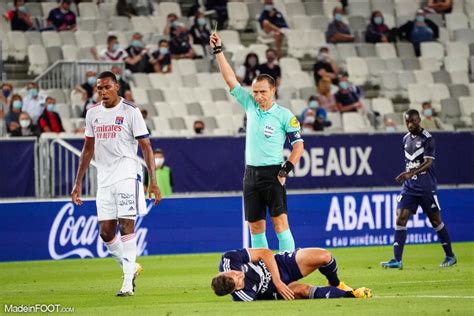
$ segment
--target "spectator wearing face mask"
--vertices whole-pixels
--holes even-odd
[[[277,59],[277,52],[273,49],[269,48],[271,49],[267,49],[266,54],[267,62],[260,65],[259,68],[260,74],[266,74],[270,76],[274,79],[276,83],[276,87],[280,86],[281,78],[281,69],[278,64]]]
[[[28,31],[35,30],[34,22],[25,5],[25,0],[14,0],[14,9],[6,12],[4,16],[6,19],[10,21],[12,31]]]
[[[172,173],[170,167],[165,165],[165,157],[164,152],[158,148],[154,150],[155,169],[157,184],[160,190],[162,197],[171,196],[173,192],[173,180]],[[150,179],[149,175],[147,171],[145,171],[144,182],[144,186],[145,192],[148,192],[148,187],[150,184]]]
[[[149,62],[150,58],[148,55],[148,49],[146,49],[144,44],[142,35],[139,33],[134,33],[130,45],[126,49],[127,55],[129,56],[125,58],[126,68],[133,73],[149,73],[151,69],[151,65]]]
[[[422,105],[422,109],[423,118],[421,121],[421,127],[430,131],[442,130],[446,129],[444,125],[439,118],[435,117],[435,115],[434,111],[430,102],[424,102]]]
[[[70,10],[71,0],[62,0],[59,5],[59,7],[54,9],[50,11],[47,20],[47,27],[53,29],[57,31],[76,31],[77,27],[76,26],[76,17],[74,13]]]
[[[120,62],[125,60],[128,56],[126,51],[121,48],[118,39],[115,35],[110,35],[107,39],[107,47],[98,54],[96,48],[94,47],[91,48],[91,52],[96,60],[105,61],[116,62]]]
[[[308,123],[310,119],[311,121],[313,131],[322,131],[325,127],[329,127],[332,123],[327,119],[327,113],[325,109],[319,105],[318,101],[316,96],[311,96],[308,101],[308,106],[301,114],[300,118],[303,123]]]
[[[333,11],[333,15],[334,19],[328,26],[326,33],[326,42],[335,44],[337,43],[354,42],[354,36],[352,36],[351,31],[348,25],[343,22],[343,16],[344,12],[342,7],[335,7]]]
[[[34,124],[36,124],[40,115],[43,113],[44,107],[44,103],[46,96],[39,88],[38,84],[34,82],[30,82],[27,86],[27,95],[23,101],[23,111],[27,112],[30,116]]]
[[[384,121],[384,127],[386,132],[390,133],[397,132],[397,128],[395,122],[390,118],[386,118]]]
[[[17,137],[24,136],[34,136],[38,137],[41,133],[37,125],[34,125],[31,120],[27,112],[21,112],[19,116],[19,127],[11,132],[11,136]]]
[[[56,102],[55,98],[51,97],[46,97],[46,105],[43,113],[38,120],[38,124],[40,128],[42,133],[45,132],[52,132],[57,133],[64,132],[64,128],[63,128],[61,119],[58,113],[57,114]]]
[[[190,29],[190,33],[193,39],[193,44],[202,46],[203,50],[207,55],[210,50],[209,47],[210,31],[207,26],[207,20],[204,15],[202,11],[198,10],[194,16],[194,23]]]
[[[150,60],[151,65],[153,66],[154,72],[159,73],[172,73],[171,54],[169,48],[169,43],[166,39],[161,39],[158,44],[158,50],[152,53],[152,57]]]
[[[174,33],[176,26],[178,22],[178,18],[176,14],[172,13],[171,13],[167,15],[167,21],[165,26],[163,30],[163,35],[170,35]]]
[[[273,3],[273,0],[265,0],[263,10],[260,15],[259,20],[260,25],[262,29],[268,34],[272,34],[275,40],[276,52],[278,57],[282,56],[281,55],[281,47],[283,42],[285,29],[288,29],[288,25],[283,15],[280,11],[276,9]]]
[[[203,121],[201,120],[196,120],[193,125],[193,128],[196,134],[200,135],[205,133],[205,125]]]
[[[322,78],[328,78],[335,84],[339,83],[338,82],[339,69],[336,62],[332,59],[329,53],[329,49],[326,47],[321,47],[318,54],[316,62],[313,67],[313,76],[317,86]]]
[[[9,112],[5,115],[5,122],[6,128],[8,133],[12,133],[12,131],[16,130],[20,127],[19,122],[19,118],[20,114],[22,111],[23,102],[22,98],[19,94],[15,94],[11,96],[10,104],[10,108]]]
[[[242,86],[251,86],[254,79],[260,73],[259,68],[259,62],[258,55],[254,53],[249,53],[246,57],[244,64],[239,67],[236,71],[236,75],[237,79]]]
[[[121,67],[117,66],[113,66],[111,69],[111,72],[115,74],[117,81],[117,82],[119,85],[119,90],[118,95],[122,97],[124,97],[125,93],[126,90],[130,90],[131,88],[129,84],[123,77],[123,71]]]
[[[80,85],[76,85],[76,91],[82,94],[82,99],[84,102],[92,97],[94,92],[94,88],[96,84],[97,79],[96,72],[95,70],[87,70],[86,73],[86,81]]]
[[[374,11],[371,16],[370,23],[367,27],[365,38],[367,43],[382,43],[393,42],[395,39],[391,32],[389,28],[384,22],[384,18],[382,12],[378,11]]]
[[[439,29],[437,25],[431,20],[426,18],[423,10],[418,10],[415,17],[415,21],[409,21],[402,25],[398,30],[398,34],[400,39],[410,41],[413,45],[415,50],[416,56],[420,56],[420,44],[423,42],[435,41],[439,36]]]
[[[351,86],[348,81],[344,77],[339,83],[339,91],[335,94],[336,102],[336,106],[339,112],[343,113],[346,112],[355,112],[363,110],[363,105],[360,99],[358,94],[351,90]]]
[[[180,22],[176,24],[175,29],[170,38],[170,50],[172,59],[191,59],[196,56],[195,52],[192,47],[191,42],[192,39],[183,23]]]

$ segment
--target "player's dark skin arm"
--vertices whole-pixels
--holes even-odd
[[[409,179],[414,176],[419,174],[430,169],[434,160],[431,158],[424,158],[424,162],[417,168],[411,169],[407,171],[403,172],[399,175],[397,176],[395,180],[399,183],[403,183],[404,181]]]
[[[250,260],[253,262],[257,262],[261,260],[264,262],[272,276],[272,281],[277,289],[278,293],[286,300],[294,300],[294,292],[285,284],[281,280],[277,264],[273,254],[271,250],[267,249],[259,249],[249,248],[248,251],[250,255]]]
[[[82,201],[80,197],[82,182],[83,178],[93,156],[94,152],[95,138],[86,137],[85,140],[82,151],[79,163],[79,167],[77,172],[75,184],[72,190],[71,195],[72,200],[74,204],[78,205],[82,205]]]
[[[148,187],[149,197],[151,198],[153,193],[155,197],[154,205],[157,205],[161,199],[161,193],[157,185],[155,169],[155,165],[153,152],[149,138],[142,138],[138,140],[142,150],[147,167],[150,180],[150,186]]]

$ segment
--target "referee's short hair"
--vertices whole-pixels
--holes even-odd
[[[271,76],[267,74],[260,74],[256,76],[254,80],[257,82],[266,80],[269,84],[271,88],[274,88],[276,86],[275,79]]]
[[[114,73],[113,73],[109,71],[105,71],[101,73],[97,78],[97,79],[101,79],[110,78],[113,82],[117,83],[117,79]]]

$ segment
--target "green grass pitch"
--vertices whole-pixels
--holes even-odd
[[[121,272],[113,259],[72,260],[0,263],[0,314],[5,313],[5,304],[24,305],[51,303],[74,308],[74,314],[108,315],[273,315],[474,315],[474,243],[457,243],[452,246],[458,258],[458,265],[451,268],[438,267],[444,255],[439,244],[423,245],[408,245],[405,251],[404,270],[383,270],[378,263],[391,257],[391,247],[343,248],[332,250],[338,261],[340,278],[353,287],[366,286],[373,289],[374,298],[369,300],[343,299],[326,300],[266,301],[247,303],[230,302],[229,297],[215,297],[210,288],[210,280],[215,275],[220,254],[153,256],[138,258],[145,270],[137,281],[137,288],[134,297],[119,298],[114,296],[121,286]],[[318,271],[303,281],[324,286],[326,281]]]

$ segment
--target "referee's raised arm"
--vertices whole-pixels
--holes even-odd
[[[223,53],[222,47],[222,43],[220,38],[216,32],[213,32],[210,38],[210,45],[213,49],[216,60],[219,66],[222,75],[226,83],[231,90],[239,83],[234,72],[232,68],[227,61]]]

